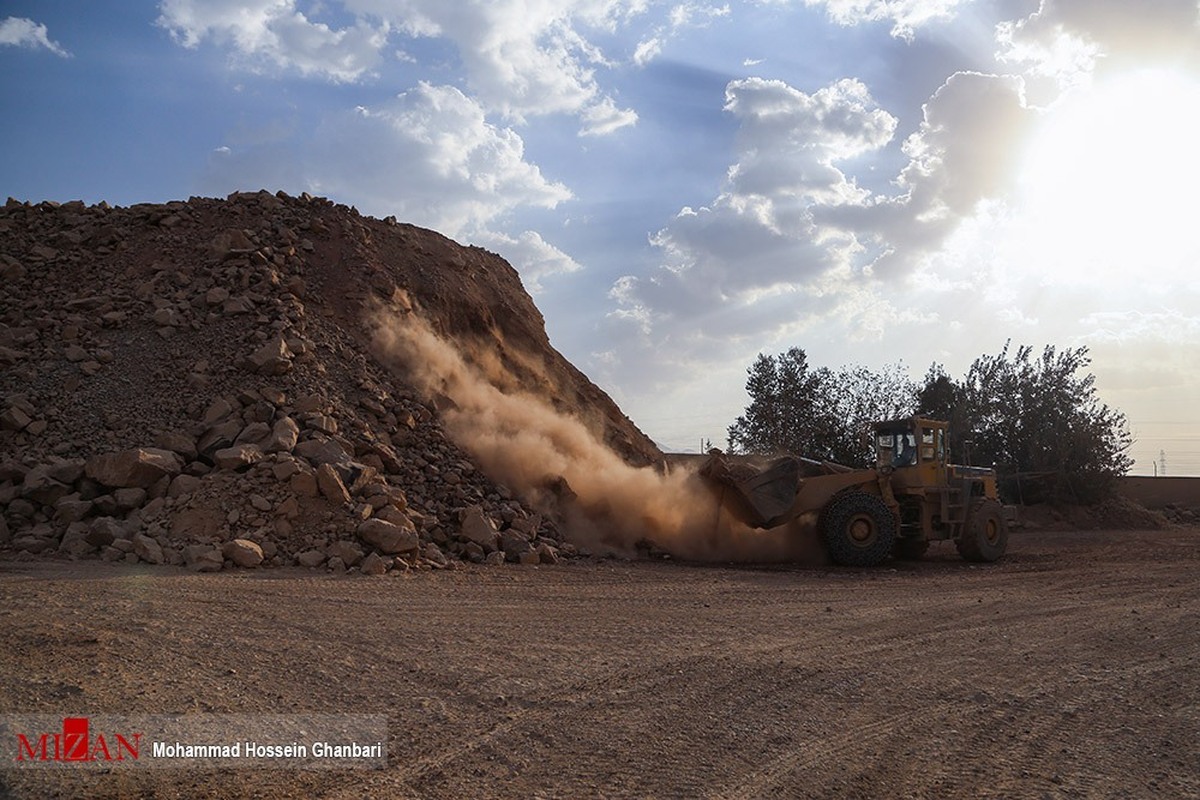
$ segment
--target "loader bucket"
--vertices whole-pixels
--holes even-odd
[[[723,505],[741,522],[754,528],[771,528],[788,521],[790,508],[802,483],[800,461],[792,456],[779,458],[760,468],[744,463],[731,464],[721,455],[714,453],[699,471],[702,476],[720,488]]]

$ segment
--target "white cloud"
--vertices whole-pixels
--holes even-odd
[[[634,63],[639,66],[643,66],[653,60],[661,54],[664,45],[664,41],[659,34],[657,34],[640,42],[635,49],[633,57]]]
[[[971,237],[965,259],[930,263],[961,227],[986,211],[1002,221],[977,230],[996,231],[1007,218],[1005,202],[1014,190],[1017,152],[1038,114],[1025,106],[1020,79],[959,72],[926,102],[922,123],[901,145],[910,162],[897,176],[895,196],[871,193],[843,171],[848,163],[862,168],[893,139],[898,120],[877,104],[863,83],[844,79],[815,92],[804,93],[780,81],[753,79],[730,82],[725,107],[739,121],[735,154],[720,195],[702,208],[685,208],[650,240],[663,256],[659,268],[620,279],[612,289],[608,332],[616,338],[619,363],[597,363],[597,368],[620,374],[632,385],[654,386],[665,379],[687,380],[687,372],[731,357],[745,363],[758,351],[819,332],[853,349],[855,342],[892,341],[903,328],[917,353],[931,330],[975,325],[959,311],[989,299],[988,320],[1003,327],[1037,317],[1009,292],[989,289],[990,268],[979,272],[980,239]],[[635,361],[642,358],[661,366],[643,371]],[[993,345],[985,335],[979,340],[980,352]],[[662,370],[664,359],[678,368]]]
[[[816,206],[860,205],[868,195],[841,172],[836,163],[880,149],[894,135],[896,120],[877,106],[864,85],[845,79],[808,95],[781,82],[754,78],[730,82],[726,94],[726,109],[740,122],[736,159],[729,168],[722,193],[705,208],[683,208],[669,224],[650,238],[663,255],[662,265],[645,275],[622,277],[609,293],[618,308],[609,316],[613,335],[626,338],[620,352],[644,348],[671,352],[671,360],[681,366],[696,358],[711,359],[717,350],[740,351],[748,340],[768,340],[805,313],[847,301],[851,295],[837,285],[850,273],[861,249],[853,235],[817,224],[812,215]]]
[[[951,76],[924,106],[924,117],[917,131],[904,140],[903,152],[911,159],[896,181],[903,194],[893,197],[876,196],[860,204],[823,207],[815,210],[815,218],[822,223],[856,235],[861,242],[874,245],[881,254],[872,266],[874,273],[881,276],[907,274],[928,255],[937,251],[962,222],[973,217],[984,200],[1007,197],[1016,185],[1021,151],[1038,119],[1038,112],[1026,106],[1020,78],[959,72]]]
[[[728,4],[717,6],[693,0],[674,5],[669,13],[669,19],[672,29],[677,30],[687,27],[704,27],[715,18],[729,17],[731,10]]]
[[[1150,0],[1134,3],[1123,0],[1042,0],[1038,11],[1022,19],[1001,24],[997,32],[1001,58],[1011,62],[1027,64],[1034,73],[1052,76],[1065,86],[1077,84],[1101,65],[1116,69],[1153,61],[1177,62],[1180,57],[1195,61],[1200,44],[1200,7],[1195,0]]]
[[[520,123],[532,116],[559,113],[583,116],[585,135],[608,134],[637,120],[634,111],[616,108],[613,98],[601,90],[595,71],[613,66],[601,49],[588,38],[592,31],[610,32],[647,10],[647,0],[497,0],[449,3],[444,0],[344,0],[329,5],[354,17],[354,24],[337,29],[311,18],[297,7],[297,0],[161,0],[158,23],[185,47],[193,48],[208,40],[231,49],[249,67],[265,65],[340,82],[355,82],[376,74],[388,57],[403,63],[416,63],[412,53],[389,42],[397,36],[448,40],[457,49],[469,91],[489,111]]]
[[[588,114],[613,105],[613,100],[600,89],[594,71],[612,66],[602,51],[588,37],[590,30],[610,31],[647,10],[644,0],[499,0],[448,3],[443,0],[344,0],[350,11],[383,19],[410,37],[439,37],[454,43],[465,70],[470,91],[486,108],[515,121],[550,113]],[[590,133],[609,132],[622,126],[587,126]],[[632,112],[621,112],[626,125],[633,119]]]
[[[547,180],[536,166],[525,161],[523,140],[514,130],[487,123],[483,107],[456,88],[424,84],[376,107],[362,107],[330,117],[320,126],[308,173],[316,191],[355,198],[358,205],[381,217],[389,214],[456,236],[482,229],[505,212],[524,206],[551,208],[572,197],[567,187]]]
[[[68,58],[72,55],[49,37],[47,26],[37,23],[27,18],[15,17],[9,17],[0,22],[0,46],[6,45],[24,47],[35,49],[43,48],[61,57]]]
[[[157,22],[185,47],[195,48],[208,38],[220,45],[229,45],[251,66],[266,63],[285,70],[294,70],[305,76],[323,77],[336,82],[354,82],[371,73],[382,61],[382,51],[388,39],[389,26],[384,23],[374,27],[361,17],[354,26],[336,30],[323,23],[313,21],[296,8],[294,0],[163,0]]]
[[[331,112],[314,124],[310,139],[297,130],[281,131],[278,138],[237,146],[211,160],[204,190],[216,192],[267,187],[329,195],[376,217],[391,215],[460,239],[493,229],[507,213],[523,207],[552,208],[573,197],[567,187],[544,177],[538,167],[526,160],[523,139],[514,130],[488,123],[482,107],[455,87],[421,84],[416,88],[379,104]]]
[[[1177,309],[1153,311],[1129,310],[1117,311],[1097,311],[1086,316],[1082,321],[1090,331],[1086,338],[1092,343],[1122,343],[1151,341],[1164,345],[1195,347],[1200,340],[1200,314],[1188,315]]]
[[[639,66],[644,66],[661,54],[668,41],[686,29],[708,27],[714,20],[731,16],[731,10],[728,4],[716,5],[700,0],[686,0],[671,7],[667,15],[667,24],[658,25],[638,43],[633,56],[634,63]]]
[[[893,137],[897,120],[876,106],[864,84],[848,78],[808,95],[780,81],[755,78],[731,82],[726,91],[726,109],[742,122],[738,136],[739,159],[728,171],[733,194],[779,199],[792,198],[836,204],[861,199],[863,193],[838,170],[835,163],[879,148]]]
[[[997,29],[997,41],[1000,46],[998,57],[1001,61],[1025,66],[1031,76],[1050,78],[1055,83],[1054,90],[1076,85],[1086,80],[1094,70],[1100,48],[1095,44],[1061,30],[1049,31],[1035,29],[1028,18],[1019,21],[1002,23]]]
[[[527,289],[532,294],[537,295],[544,289],[543,281],[550,276],[573,273],[581,270],[582,266],[568,255],[544,240],[541,235],[533,231],[525,231],[516,237],[490,231],[478,231],[470,235],[470,243],[496,251],[518,270]]]
[[[891,35],[909,40],[914,37],[916,29],[934,22],[951,19],[964,0],[803,0],[807,6],[825,6],[831,19],[842,25],[855,25],[865,22],[889,21],[893,24]]]
[[[925,106],[924,118],[917,132],[905,142],[904,152],[913,159],[901,176],[901,184],[908,187],[921,211],[942,206],[959,217],[971,214],[979,200],[1005,193],[1017,175],[1016,158],[1038,114],[1025,105],[1022,82],[1018,78],[974,73],[957,73],[949,78]]]
[[[611,98],[606,97],[597,103],[583,110],[581,115],[583,126],[580,131],[580,136],[606,135],[624,127],[636,124],[638,118],[637,113],[629,109],[619,109]]]

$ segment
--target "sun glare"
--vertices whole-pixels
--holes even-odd
[[[1047,282],[1145,280],[1149,277],[1189,276],[1200,255],[1196,196],[1200,193],[1200,82],[1176,72],[1139,71],[1077,90],[1048,111],[1024,159],[1022,175],[1022,248],[1040,265]]]

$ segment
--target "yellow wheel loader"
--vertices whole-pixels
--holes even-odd
[[[934,540],[953,540],[964,559],[977,562],[994,562],[1005,554],[1010,526],[1015,520],[1015,508],[1002,505],[998,498],[996,476],[993,469],[949,464],[946,423],[919,417],[875,423],[874,428],[876,463],[872,469],[854,469],[838,464],[792,456],[781,457],[759,468],[714,450],[699,472],[720,492],[722,506],[743,523],[755,528],[774,528],[806,514],[815,514],[820,537],[834,563],[853,566],[874,566],[890,557],[919,558]]]

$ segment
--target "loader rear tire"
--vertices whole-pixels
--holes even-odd
[[[970,510],[964,526],[963,533],[957,541],[956,546],[961,556],[968,561],[988,563],[998,561],[1006,551],[1009,531],[1001,504],[997,501],[985,498],[980,498],[975,501]]]
[[[883,562],[891,555],[896,538],[898,523],[896,515],[880,497],[861,491],[850,491],[834,497],[826,507],[822,515],[822,535],[832,560],[838,564],[848,566],[873,566]]]

